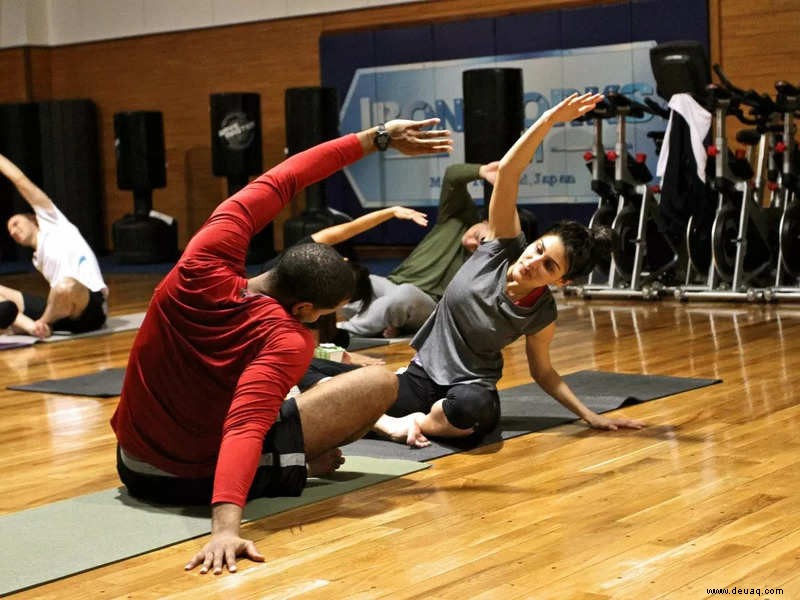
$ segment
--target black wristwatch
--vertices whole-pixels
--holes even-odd
[[[390,144],[391,140],[391,136],[385,127],[384,123],[380,123],[379,125],[373,141],[374,144],[379,151],[385,151]]]

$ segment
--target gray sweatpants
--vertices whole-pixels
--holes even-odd
[[[356,314],[360,306],[360,302],[347,304],[342,311],[349,320],[338,323],[338,327],[356,335],[367,336],[380,336],[386,327],[391,326],[404,333],[413,333],[421,326],[434,309],[436,303],[430,296],[412,284],[395,284],[385,277],[370,275],[370,279],[373,289],[373,301],[364,313]]]

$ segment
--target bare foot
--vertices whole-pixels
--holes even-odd
[[[345,461],[344,456],[339,448],[334,448],[308,461],[308,477],[314,477],[332,473],[343,465]]]
[[[385,360],[378,358],[374,358],[365,354],[345,352],[343,356],[342,363],[362,366],[379,365],[385,365]]]
[[[391,338],[398,337],[399,333],[398,327],[388,326],[383,330],[382,334],[384,338]]]
[[[421,448],[429,446],[431,443],[424,435],[421,428],[421,424],[426,415],[421,412],[417,412],[401,417],[393,417],[386,415],[381,416],[373,427],[375,431],[398,443],[404,443],[411,447]]]
[[[42,320],[38,320],[34,322],[33,328],[31,334],[41,339],[44,339],[52,335],[52,330],[49,324]]]

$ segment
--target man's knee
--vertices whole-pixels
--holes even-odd
[[[83,290],[87,290],[84,286],[76,280],[71,278],[66,278],[51,286],[51,294],[61,298],[70,298],[80,294]]]
[[[497,426],[500,416],[499,398],[497,392],[479,385],[467,384],[452,386],[448,391],[442,405],[443,410],[450,424],[460,429],[467,429],[474,428],[477,433],[486,433],[492,430]]]
[[[74,312],[80,313],[87,305],[89,301],[90,293],[88,289],[81,283],[71,278],[66,278],[52,286],[48,298],[49,302],[61,306],[72,308]],[[71,316],[77,316],[76,313]]]
[[[0,329],[5,329],[11,326],[18,316],[19,310],[16,304],[8,299],[4,301],[0,301]]]
[[[374,396],[382,405],[382,413],[396,401],[398,393],[398,379],[396,375],[384,367],[375,365],[363,367],[357,370],[358,375],[370,384],[375,390]]]

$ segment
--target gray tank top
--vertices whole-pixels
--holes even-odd
[[[482,244],[458,272],[449,285],[434,311],[410,343],[417,351],[415,358],[432,380],[441,385],[450,385],[458,383],[479,383],[493,388],[502,374],[503,364],[502,349],[520,336],[536,333],[557,319],[556,303],[548,288],[531,308],[518,306],[505,293],[507,270],[525,249],[525,237],[521,234],[517,238],[493,240]]]

